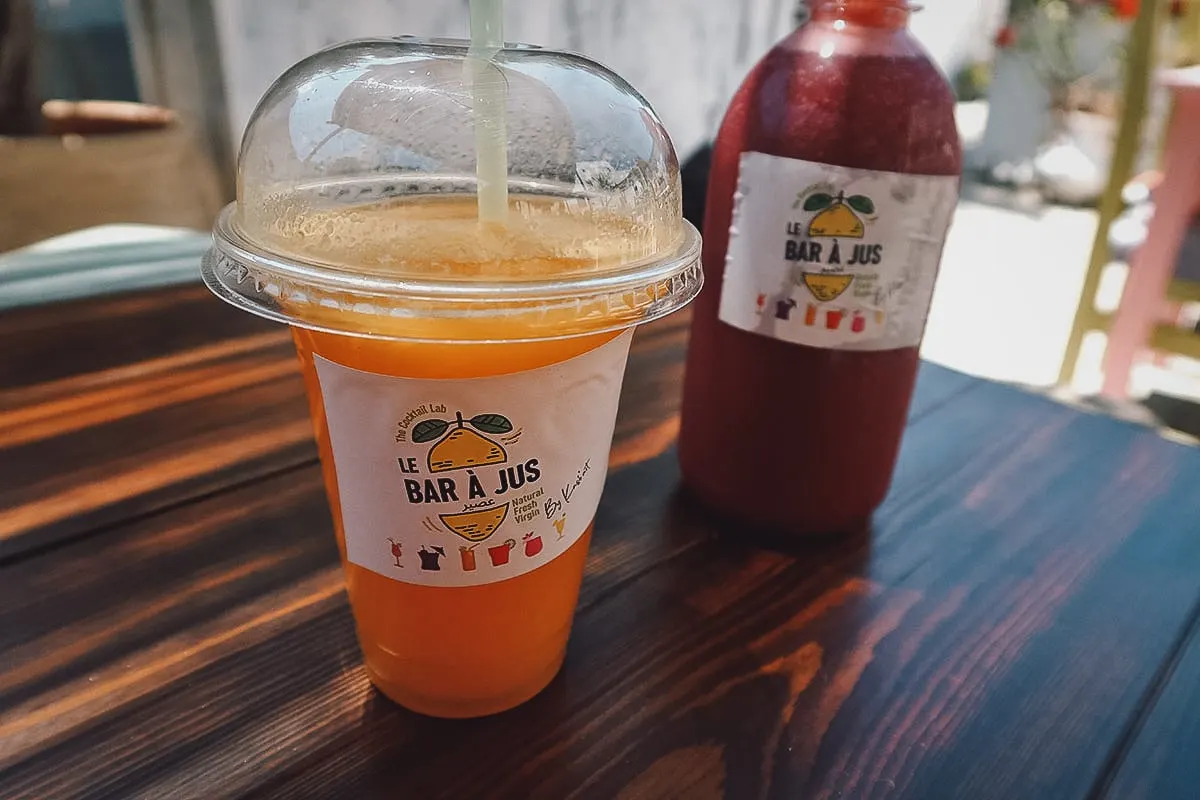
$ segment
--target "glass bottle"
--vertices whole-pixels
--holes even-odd
[[[911,6],[895,0],[815,0],[807,22],[773,48],[753,69],[732,100],[715,143],[705,217],[703,255],[706,285],[695,305],[684,392],[679,450],[684,483],[699,500],[723,516],[760,528],[800,535],[835,533],[862,527],[885,496],[891,480],[917,372],[919,348],[945,235],[958,195],[962,153],[954,117],[954,98],[947,80],[907,29]]]

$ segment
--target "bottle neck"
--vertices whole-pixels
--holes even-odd
[[[904,29],[907,25],[909,16],[918,7],[904,0],[809,0],[811,21],[824,23],[841,21],[845,23],[869,27],[891,29]]]

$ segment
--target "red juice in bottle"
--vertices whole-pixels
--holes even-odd
[[[861,528],[884,497],[890,483],[918,367],[918,353],[946,232],[957,200],[962,161],[952,92],[945,78],[906,29],[910,7],[895,0],[813,0],[811,20],[773,48],[754,68],[732,100],[715,144],[707,198],[703,254],[706,285],[695,305],[684,392],[679,450],[684,482],[698,498],[722,515],[757,527],[801,535],[831,533]],[[812,316],[772,313],[796,306],[816,306],[825,325],[809,325]],[[843,316],[864,322],[841,325]]]

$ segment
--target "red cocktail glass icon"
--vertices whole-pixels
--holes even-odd
[[[523,537],[524,545],[524,552],[526,557],[533,557],[539,554],[543,549],[543,542],[540,536],[530,532]]]
[[[508,539],[502,544],[488,548],[488,553],[493,566],[499,566],[506,565],[509,561],[511,551],[517,546],[516,540]]]
[[[831,310],[826,310],[826,325],[827,329],[834,330],[840,326],[844,313],[842,310]]]

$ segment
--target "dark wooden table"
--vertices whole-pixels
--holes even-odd
[[[722,532],[679,495],[673,446],[687,318],[683,315],[642,329],[634,343],[613,455],[567,664],[546,692],[516,711],[477,721],[421,719],[373,692],[360,662],[288,333],[223,306],[198,286],[7,313],[0,320],[0,798],[434,797],[1030,798],[1197,798],[1200,784],[1200,453],[1142,429],[931,366],[924,366],[893,490],[869,537],[784,550],[754,547]]]

